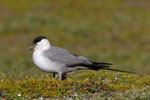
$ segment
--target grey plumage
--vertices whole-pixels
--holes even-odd
[[[44,54],[47,54],[45,55],[44,56],[51,60],[56,62],[65,64],[65,66],[70,67],[84,66],[84,67],[97,70],[101,68],[102,67],[110,67],[108,66],[113,64],[107,63],[99,63],[90,61],[89,59],[82,56],[79,56],[71,53],[65,49],[57,47],[51,46],[51,48],[47,50],[46,50]]]

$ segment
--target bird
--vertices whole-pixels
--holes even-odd
[[[51,45],[48,39],[44,36],[38,36],[34,38],[32,42],[27,45],[35,45],[29,48],[30,51],[34,50],[33,51],[33,56],[32,54],[33,63],[41,70],[45,72],[48,72],[53,74],[53,78],[55,78],[57,73],[59,75],[59,79],[62,80],[66,79],[66,74],[73,71],[85,69],[91,70],[95,70],[96,71],[102,69],[116,71],[123,72],[132,73],[136,74],[136,72],[125,71],[116,69],[109,68],[113,65],[110,63],[106,63],[96,62],[92,61],[87,58],[83,56],[81,56],[74,54],[67,50],[66,49],[54,46]]]

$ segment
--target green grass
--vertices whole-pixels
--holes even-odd
[[[23,87],[26,82],[28,83],[32,82],[36,80],[35,86],[37,90],[44,91],[40,95],[42,96],[47,95],[43,93],[51,93],[52,91],[43,90],[43,88],[47,87],[48,82],[56,83],[57,82],[63,86],[69,82],[76,84],[78,80],[80,85],[88,83],[91,79],[93,83],[92,87],[93,87],[95,92],[81,93],[78,90],[79,86],[71,84],[70,87],[74,87],[70,94],[72,95],[78,93],[76,94],[80,96],[77,98],[84,98],[88,97],[97,98],[109,98],[108,94],[109,96],[112,92],[111,98],[116,98],[120,99],[124,98],[145,99],[149,97],[149,86],[149,76],[145,76],[131,75],[120,73],[116,73],[109,71],[104,71],[92,72],[94,77],[91,78],[89,71],[85,71],[70,73],[67,80],[62,82],[57,79],[52,81],[51,77],[47,74],[41,73],[41,71],[39,75],[39,70],[35,68],[35,66],[32,61],[32,52],[29,52],[26,44],[32,41],[33,38],[39,35],[43,35],[47,37],[50,41],[52,45],[61,47],[67,49],[73,53],[85,56],[94,61],[104,62],[108,62],[113,63],[113,68],[132,71],[139,72],[146,74],[150,74],[150,67],[149,69],[150,61],[150,53],[149,55],[150,48],[149,44],[150,30],[150,12],[149,14],[150,7],[149,5],[150,1],[146,0],[124,0],[126,1],[118,0],[94,0],[96,1],[84,0],[80,1],[74,0],[70,1],[70,0],[61,1],[63,0],[31,0],[30,2],[26,0],[0,0],[0,73],[1,73],[0,77],[2,82],[0,82],[0,92],[4,92],[6,98],[25,98],[25,95],[30,95],[29,98],[35,98],[39,96],[35,93],[32,95],[28,92],[35,87]],[[102,88],[96,91],[97,85],[101,85],[99,86],[104,85],[108,86],[106,90]],[[63,92],[59,92],[53,97],[58,98],[64,98],[59,96],[59,95],[63,96]],[[115,76],[120,76],[118,83],[113,82]],[[134,84],[135,82],[140,83],[139,88],[135,85],[131,86],[132,82]],[[16,97],[17,93],[21,93],[22,97]],[[30,70],[35,70],[35,73],[29,73]],[[38,83],[42,84],[42,90],[38,85]],[[127,84],[130,88],[128,88],[121,84]],[[68,89],[70,92],[70,88],[67,86],[63,89]],[[11,72],[15,69],[15,76]],[[68,92],[64,96],[69,98]],[[76,75],[75,79],[74,81],[72,75]],[[57,92],[61,88],[55,88]],[[126,91],[125,93],[121,90],[123,89]],[[86,80],[88,76],[90,80]],[[142,83],[145,79],[146,83]],[[116,88],[118,87],[123,87],[120,89]],[[125,81],[124,76],[127,76]],[[46,80],[43,75],[47,77]],[[84,73],[83,77],[81,73]],[[19,75],[22,75],[21,79]],[[19,90],[20,87],[23,90]],[[19,92],[15,92],[16,89]],[[102,93],[104,95],[98,95]]]

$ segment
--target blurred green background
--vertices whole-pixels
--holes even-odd
[[[19,73],[23,73],[28,71],[31,69],[38,70],[34,65],[32,61],[32,52],[29,52],[26,44],[32,41],[36,36],[43,35],[47,37],[50,41],[52,45],[61,47],[67,49],[73,53],[85,56],[92,60],[103,62],[109,62],[114,64],[112,68],[148,73],[150,73],[150,9],[150,0],[93,0],[95,1],[87,0],[29,0],[0,0],[0,71],[6,73],[11,72],[14,68]]]

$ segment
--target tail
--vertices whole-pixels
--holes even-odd
[[[88,68],[94,70],[98,70],[102,69],[114,71],[121,72],[129,73],[136,74],[140,74],[140,73],[128,71],[121,70],[110,68],[112,64],[110,63],[104,63],[92,62],[92,64],[87,66]]]
[[[90,69],[95,70],[99,70],[103,68],[107,68],[111,67],[112,64],[110,63],[102,63],[96,62],[92,62],[92,64],[88,65],[85,66],[88,67]]]

